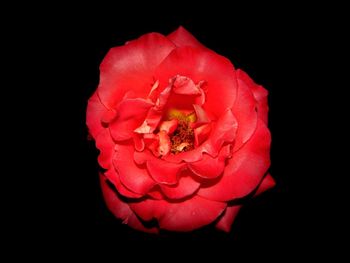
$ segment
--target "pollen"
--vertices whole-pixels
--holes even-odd
[[[194,134],[193,130],[189,126],[189,122],[183,121],[179,121],[177,128],[174,132],[170,137],[171,145],[171,153],[176,154],[183,152],[189,151],[193,149],[194,149]]]

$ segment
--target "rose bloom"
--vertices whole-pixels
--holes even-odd
[[[233,221],[246,198],[254,196],[274,186],[274,181],[267,171],[270,164],[270,133],[267,127],[268,108],[267,99],[267,92],[262,86],[258,85],[243,71],[235,68],[229,60],[202,45],[182,26],[166,37],[157,33],[150,33],[128,42],[123,46],[111,48],[100,65],[100,81],[97,89],[88,102],[87,113],[87,124],[89,132],[96,142],[96,146],[100,151],[98,162],[105,171],[99,175],[104,199],[109,210],[126,224],[135,229],[147,232],[157,232],[161,229],[173,231],[190,231],[212,223],[219,229],[229,232]]]

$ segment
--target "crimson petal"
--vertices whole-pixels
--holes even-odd
[[[192,173],[187,170],[181,173],[180,178],[177,184],[175,185],[163,185],[165,184],[160,185],[160,187],[165,196],[169,198],[170,199],[179,199],[184,198],[193,194],[200,187],[200,183],[196,181],[192,178]]]
[[[230,206],[229,204],[223,214],[215,225],[217,229],[227,232],[230,232],[232,224],[239,212],[242,206],[240,205],[236,205]]]
[[[197,196],[192,197],[194,198],[179,202],[168,202],[164,200],[152,200],[148,199],[143,201],[130,203],[130,206],[133,211],[144,220],[148,221],[155,218],[159,221],[159,228],[174,231],[190,231],[212,223],[215,219],[219,217],[226,207],[226,203],[213,201]]]
[[[198,195],[212,200],[225,201],[243,197],[252,192],[258,185],[270,165],[270,145],[271,139],[269,130],[263,122],[259,119],[256,131],[248,142],[238,151],[233,154],[231,159],[229,159],[228,163],[220,180],[213,185],[208,187],[203,187],[198,191]]]
[[[108,110],[101,102],[97,94],[97,92],[95,92],[88,101],[87,111],[86,116],[86,123],[89,129],[89,133],[93,136],[92,137],[96,138],[97,136],[104,128],[101,121],[103,116]]]
[[[153,104],[145,100],[141,99],[125,99],[118,105],[117,112],[117,116],[110,124],[110,129],[112,137],[117,141],[126,140],[132,138],[134,135],[134,131],[142,122],[146,116],[148,111],[153,105]]]
[[[144,195],[156,184],[148,174],[146,168],[138,167],[134,161],[133,158],[134,149],[132,145],[123,145],[117,144],[115,147],[115,153],[113,157],[113,162],[114,166],[119,174],[121,183],[130,190],[138,194]]]
[[[272,176],[269,174],[267,174],[263,179],[254,195],[255,196],[256,196],[272,188],[276,185],[276,183]]]
[[[111,165],[112,161],[112,157],[114,153],[114,147],[115,145],[111,137],[110,133],[108,129],[103,129],[96,138],[96,146],[100,151],[100,153],[98,157],[98,161],[102,168],[109,169]]]
[[[122,184],[120,180],[119,175],[113,167],[104,173],[105,177],[113,184],[120,194],[126,197],[131,198],[139,198],[143,196],[140,194],[135,193],[129,190]]]
[[[232,107],[236,97],[237,83],[234,67],[229,60],[212,52],[187,46],[175,49],[169,54],[157,68],[155,72],[155,79],[159,80],[161,87],[166,87],[168,83],[168,80],[177,75],[185,76],[191,79],[196,83],[203,81],[206,83],[205,90],[206,103],[203,106],[206,111],[211,113],[216,117],[221,116],[226,109]]]
[[[170,40],[178,47],[189,46],[197,48],[208,49],[200,43],[191,33],[187,31],[184,27],[180,26],[179,28],[167,36],[169,40]]]
[[[160,184],[169,184],[167,185],[176,184],[178,181],[178,175],[185,166],[185,164],[180,164],[170,163],[160,159],[156,158],[153,157],[147,161],[147,168],[150,174],[155,181]]]
[[[126,92],[133,91],[136,97],[146,97],[154,82],[153,77],[154,70],[175,47],[175,45],[163,35],[156,33],[151,33],[142,36],[135,40],[129,41],[126,45],[110,49],[100,66],[100,81],[98,89],[99,96],[103,104],[109,109],[113,109],[122,99]]]
[[[146,228],[141,222],[130,208],[129,205],[122,201],[114,191],[110,187],[107,183],[107,181],[101,173],[100,176],[100,182],[104,199],[107,207],[113,214],[116,217],[124,221],[123,223],[127,224],[131,227],[137,230],[150,233],[157,233],[158,229],[155,227]]]
[[[258,116],[261,119],[267,124],[268,118],[268,109],[269,111],[267,97],[268,95],[268,91],[260,85],[258,85],[250,78],[248,74],[243,71],[239,69],[237,71],[237,78],[245,82],[246,85],[250,88],[253,93],[254,97],[257,102]]]

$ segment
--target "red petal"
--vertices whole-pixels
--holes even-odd
[[[100,151],[100,153],[98,157],[98,161],[102,168],[109,169],[112,163],[112,157],[114,153],[114,149],[115,145],[111,137],[110,133],[108,129],[103,129],[99,134],[96,139],[96,146]]]
[[[137,194],[127,189],[120,181],[119,175],[115,170],[113,166],[112,168],[105,172],[104,174],[108,179],[115,187],[120,194],[126,197],[131,198],[139,198],[143,196],[141,194]]]
[[[157,183],[164,184],[176,184],[178,181],[178,175],[181,171],[184,166],[185,168],[185,164],[180,164],[170,163],[160,159],[153,157],[147,161],[147,168],[149,172],[152,177]]]
[[[255,192],[254,196],[256,196],[274,187],[276,184],[275,180],[274,180],[270,174],[267,174],[263,179],[256,192]]]
[[[248,74],[243,71],[239,69],[238,71],[237,69],[237,78],[245,82],[248,87],[250,88],[253,93],[254,97],[257,102],[258,116],[261,119],[267,124],[268,118],[268,102],[267,98],[268,94],[268,91],[260,85],[257,85],[248,75]]]
[[[238,151],[234,153],[232,157],[229,161],[220,180],[213,185],[202,187],[197,194],[211,200],[226,201],[246,196],[256,188],[270,165],[270,141],[271,143],[270,132],[263,122],[259,120],[256,131],[249,141]]]
[[[100,67],[100,83],[98,89],[98,93],[103,104],[108,108],[112,109],[121,101],[125,93],[132,90],[137,97],[146,97],[152,87],[154,82],[153,75],[154,70],[175,47],[175,45],[165,37],[163,35],[156,33],[151,33],[142,36],[138,39],[129,42],[124,46],[112,48],[105,57]]]
[[[192,34],[187,31],[184,27],[180,26],[179,28],[167,36],[177,47],[188,46],[199,48],[208,49],[200,43]]]
[[[235,104],[232,109],[232,111],[237,120],[238,124],[237,134],[233,151],[238,150],[242,145],[248,141],[253,134],[256,128],[257,122],[257,113],[255,109],[256,105],[256,102],[252,93],[249,88],[242,80],[238,79],[239,88],[238,89],[237,98]]]
[[[197,119],[196,122],[197,126],[199,124],[205,124],[210,122],[210,121],[204,109],[199,105],[194,104],[193,107],[195,111]]]
[[[203,154],[203,158],[199,161],[191,163],[188,164],[188,167],[193,173],[202,178],[212,179],[218,177],[223,171],[225,167],[225,162],[227,157],[228,158],[231,154],[231,145],[225,145],[221,150],[218,157],[213,158],[207,154]]]
[[[145,100],[141,99],[126,99],[121,102],[118,106],[117,111],[117,117],[110,124],[110,129],[112,137],[117,141],[131,139],[134,135],[134,131],[142,122],[145,118],[149,109],[151,108],[153,104]]]
[[[115,153],[113,157],[113,163],[120,177],[120,180],[123,185],[133,192],[143,195],[147,193],[155,184],[155,183],[148,174],[146,169],[137,166],[133,159],[134,149],[132,145],[123,145],[117,144],[115,148]]]
[[[206,81],[206,101],[204,109],[208,112],[213,113],[216,117],[221,116],[226,109],[232,107],[236,97],[237,84],[234,67],[229,60],[212,52],[190,47],[181,47],[173,50],[155,71],[155,78],[159,80],[161,88],[167,86],[168,80],[177,75],[185,76],[192,79],[196,83],[202,81]]]
[[[202,198],[198,196],[194,196],[193,198],[180,202],[173,202],[169,203],[164,200],[152,200],[148,199],[140,202],[130,203],[130,206],[134,212],[144,220],[148,221],[154,218],[158,219],[160,228],[173,231],[190,231],[212,223],[223,211],[226,207],[226,203],[213,201]]]
[[[186,170],[187,171],[182,172],[180,176],[180,178],[177,184],[169,186],[164,184],[160,185],[162,191],[165,195],[166,196],[171,199],[179,199],[184,198],[193,194],[200,187],[200,183],[196,181],[192,178],[192,173]]]
[[[176,75],[173,85],[173,92],[177,94],[188,95],[199,95],[201,94],[200,90],[194,83],[191,79],[185,76]]]
[[[101,121],[102,117],[108,110],[101,102],[98,96],[96,91],[91,97],[88,102],[86,117],[86,123],[89,129],[89,132],[95,139],[97,136],[104,128]]]
[[[232,224],[238,214],[239,211],[241,207],[241,205],[235,205],[233,206],[228,206],[222,216],[216,224],[215,226],[220,230],[227,232],[230,232]]]
[[[168,121],[164,121],[160,124],[159,129],[160,131],[164,131],[168,134],[172,134],[176,129],[178,125],[178,120],[176,119],[175,119]]]
[[[199,146],[201,143],[207,139],[209,135],[211,130],[211,126],[210,124],[206,124],[194,129],[195,146]]]
[[[150,228],[146,228],[141,222],[130,208],[129,205],[122,201],[114,191],[110,187],[107,183],[107,180],[100,173],[100,182],[104,199],[109,210],[119,219],[123,220],[123,223],[127,224],[131,227],[137,230],[146,232],[151,233],[157,233],[158,229],[155,227]]]
[[[107,181],[104,176],[100,173],[100,182],[104,199],[109,210],[118,218],[123,220],[127,220],[131,215],[133,213],[129,206],[125,203],[120,200],[117,195],[110,187],[107,183]]]

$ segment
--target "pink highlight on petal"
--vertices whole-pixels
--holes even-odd
[[[160,156],[165,156],[170,152],[171,148],[171,144],[170,139],[166,132],[163,130],[158,133],[159,139],[159,143],[158,152]]]

